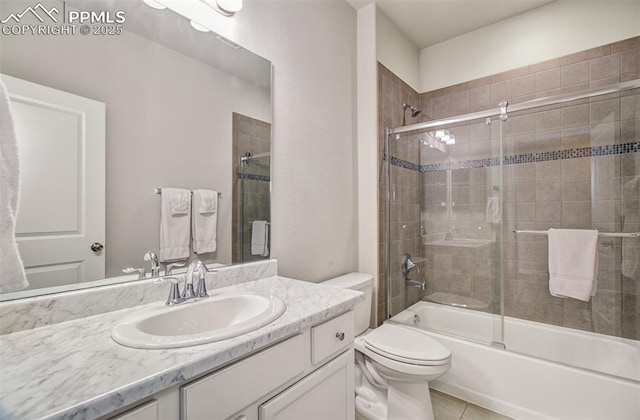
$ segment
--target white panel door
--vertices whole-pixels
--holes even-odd
[[[16,237],[31,288],[40,288],[100,279],[105,276],[105,250],[96,253],[90,248],[93,243],[105,244],[105,104],[100,102],[5,75],[0,75],[9,92],[16,131],[20,161],[20,199],[16,227]]]

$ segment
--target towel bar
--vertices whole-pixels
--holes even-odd
[[[161,194],[162,190],[163,189],[159,187],[155,187],[154,189],[154,193],[157,194]],[[221,198],[222,198],[222,193],[218,192],[218,197]],[[193,191],[190,192],[193,194]]]
[[[634,238],[640,238],[640,232],[599,232],[597,236],[608,237]],[[526,230],[513,230],[513,234],[535,234],[544,235],[548,234],[548,231]]]

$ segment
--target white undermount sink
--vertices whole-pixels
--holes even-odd
[[[218,341],[238,336],[260,328],[274,321],[284,313],[286,305],[279,297],[244,292],[238,293],[218,294],[198,301],[185,303],[175,306],[156,307],[125,320],[113,329],[111,335],[114,341],[124,346],[145,349],[160,349],[184,347]]]

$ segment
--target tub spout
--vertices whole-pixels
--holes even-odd
[[[426,281],[419,281],[406,278],[405,280],[405,284],[408,286],[420,288],[422,291],[426,290],[427,284],[426,286]]]

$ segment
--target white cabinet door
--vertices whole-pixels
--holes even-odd
[[[354,408],[354,352],[350,349],[313,373],[262,405],[259,410],[260,420],[340,420],[344,419],[353,420],[355,415]]]
[[[31,289],[105,278],[105,251],[95,253],[91,248],[92,243],[105,243],[105,104],[100,102],[5,75],[0,75],[8,90],[15,125],[20,161],[20,200],[16,226],[17,241]]]

